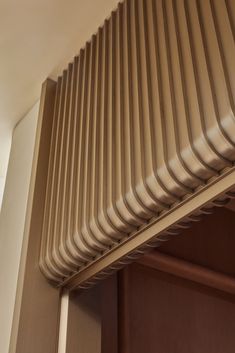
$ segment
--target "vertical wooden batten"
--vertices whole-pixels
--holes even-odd
[[[56,83],[49,79],[43,84],[42,91],[35,146],[33,163],[28,201],[23,245],[21,259],[20,271],[18,280],[16,300],[13,323],[9,353],[39,353],[43,352],[47,353],[56,352],[57,344],[57,334],[60,305],[60,291],[45,281],[39,268],[39,258],[41,238],[42,224],[45,202],[47,175],[49,154],[52,128]]]
[[[40,268],[48,279],[70,289],[89,286],[103,276],[127,263],[151,246],[155,246],[166,240],[197,219],[198,214],[205,212],[210,208],[223,205],[226,200],[234,196],[231,191],[234,187],[234,163],[235,159],[234,74],[235,51],[234,38],[234,2],[222,0],[211,1],[207,0],[127,0],[118,5],[117,9],[85,46],[57,80],[54,115],[51,139],[40,257]]]

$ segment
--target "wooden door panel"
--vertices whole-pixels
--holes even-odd
[[[210,352],[217,353],[233,353],[235,348],[235,308],[234,297],[219,291],[210,289],[204,286],[199,285],[189,281],[138,265],[132,265],[123,271],[129,274],[121,274],[122,278],[122,283],[126,283],[125,291],[123,293],[127,301],[125,307],[120,309],[120,321],[119,326],[125,326],[126,320],[129,326],[124,335],[120,336],[120,353],[142,353],[146,352],[151,353],[206,353]],[[124,280],[128,275],[128,284]]]

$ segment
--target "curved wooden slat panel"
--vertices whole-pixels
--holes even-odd
[[[142,229],[148,228],[149,221],[156,222],[182,204],[225,174],[233,170],[235,158],[235,124],[234,109],[235,87],[235,56],[234,33],[235,3],[229,0],[128,0],[119,4],[117,9],[92,38],[58,79],[51,144],[40,262],[41,269],[49,280],[66,284],[70,278],[95,263],[118,247],[123,246]],[[212,205],[203,204],[189,212],[171,226],[156,233],[148,239],[154,244],[175,235],[192,221],[198,220],[198,214],[211,212]],[[140,242],[132,255],[128,249],[128,259],[115,259],[115,265],[110,267],[108,273],[145,251],[151,244],[145,241],[144,248],[139,250]],[[223,196],[211,193],[214,204],[220,206],[229,195]],[[101,276],[93,272],[92,283]]]

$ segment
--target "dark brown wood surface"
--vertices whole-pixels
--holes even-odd
[[[213,270],[235,276],[235,258],[234,254],[235,244],[235,213],[232,211],[225,208],[215,208],[212,214],[208,215],[203,215],[201,221],[193,224],[189,229],[185,230],[180,234],[169,241],[164,243],[160,248],[156,249],[157,251],[161,251],[167,254],[204,266]]]
[[[118,308],[117,297],[118,293],[117,286],[117,276],[113,275],[100,283],[96,286],[82,292],[74,292],[70,293],[68,316],[67,342],[66,353],[118,353],[118,323],[117,312]]]
[[[119,273],[119,353],[235,353],[235,297],[220,290],[211,288],[207,285],[193,282],[191,278],[185,279],[148,267],[148,261],[140,261],[146,265],[134,264],[129,266]],[[225,275],[234,276],[235,272],[235,258],[234,254],[235,242],[235,213],[225,208],[214,210],[213,214],[202,216],[201,222],[195,223],[191,227],[153,251],[152,257],[160,252],[199,266],[203,270],[209,269]]]
[[[227,208],[214,209],[213,214],[202,216],[201,222],[195,223],[191,227],[153,251],[150,255],[146,255],[135,263],[126,267],[117,274],[103,281],[99,285],[81,293],[72,293],[70,300],[67,353],[178,353],[235,353],[235,296],[226,292],[226,286],[214,286],[206,282],[206,277],[223,283],[228,278],[233,280],[235,269],[234,247],[235,243],[235,213]],[[184,275],[186,270],[186,276],[182,276],[181,267]],[[202,277],[198,276],[198,270]],[[208,273],[214,275],[208,277]]]
[[[216,353],[234,353],[235,345],[235,302],[234,297],[226,295],[221,292],[209,289],[204,286],[197,285],[189,281],[186,281],[140,265],[133,265],[124,270],[129,272],[129,283],[127,288],[129,301],[126,307],[126,313],[120,317],[121,322],[119,324],[125,325],[125,315],[129,323],[129,334],[119,338],[122,343],[120,347],[119,353],[205,353],[211,352]]]

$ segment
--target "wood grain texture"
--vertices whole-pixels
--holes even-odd
[[[119,339],[122,343],[119,349],[119,353],[140,353],[144,352],[153,353],[159,352],[164,353],[194,353],[198,352],[205,353],[210,352],[219,353],[222,351],[225,353],[231,353],[234,351],[235,339],[234,335],[235,323],[235,315],[234,296],[225,295],[223,292],[219,292],[183,279],[155,270],[138,265],[131,265],[123,271],[128,271],[129,280],[127,284],[123,289],[123,296],[129,297],[129,305],[119,318],[124,326],[126,318],[129,324],[129,334],[127,335],[121,331]]]
[[[145,256],[138,261],[139,264],[167,273],[186,279],[220,290],[235,295],[235,277],[229,276],[222,273],[213,271],[209,269],[187,261],[155,251]]]

